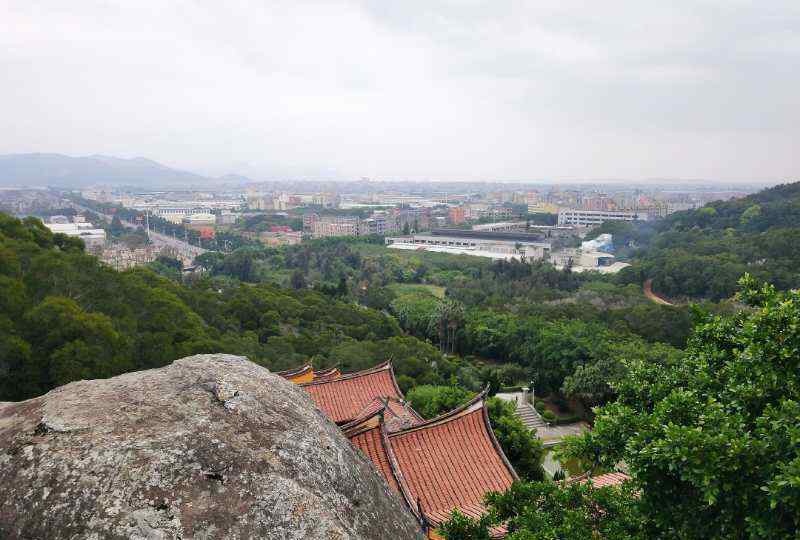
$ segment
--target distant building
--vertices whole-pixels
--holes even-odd
[[[182,219],[182,223],[189,228],[195,229],[213,227],[217,222],[217,216],[210,213],[198,213],[196,214],[192,214],[187,216]]]
[[[216,215],[216,224],[223,226],[234,225],[238,221],[239,215],[231,212],[224,212],[224,211]]]
[[[451,207],[448,212],[449,222],[453,225],[460,225],[466,221],[465,208],[462,206],[458,206],[456,207]]]
[[[387,247],[398,249],[421,250],[458,254],[465,254],[490,258],[510,260],[515,259],[530,262],[537,260],[548,259],[550,254],[551,244],[539,241],[539,235],[523,233],[479,231],[455,229],[434,229],[430,234],[417,234],[400,237],[386,238]]]
[[[289,230],[285,230],[262,232],[257,238],[265,245],[274,247],[284,245],[296,245],[302,243],[302,232],[298,231],[293,231]]]
[[[92,224],[83,222],[84,223],[49,223],[44,225],[54,233],[66,234],[67,236],[80,238],[84,242],[86,250],[94,252],[101,250],[105,247],[106,241],[106,231],[103,229],[96,229]]]
[[[558,215],[558,226],[572,225],[571,226],[587,227],[599,225],[606,221],[645,221],[649,218],[646,213],[629,212],[621,211],[603,211],[570,209],[562,209]]]
[[[314,228],[314,224],[319,221],[320,217],[317,213],[311,212],[312,213],[307,213],[303,215],[303,231],[311,233]]]
[[[338,194],[332,193],[318,193],[313,195],[311,199],[311,204],[325,208],[338,208],[340,202],[340,198]]]
[[[526,221],[512,221],[510,222],[502,222],[483,224],[477,224],[472,226],[472,230],[476,231],[493,232],[504,232],[517,231],[522,232],[526,230]]]
[[[560,209],[558,205],[541,201],[531,203],[530,201],[528,204],[527,212],[533,214],[540,213],[548,213],[552,214],[559,213]]]
[[[333,217],[321,218],[312,224],[312,234],[313,238],[319,238],[339,236],[359,236],[360,218],[353,216],[337,216]]]

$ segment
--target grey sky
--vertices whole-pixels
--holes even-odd
[[[772,180],[800,178],[800,0],[597,1],[355,0],[288,1],[148,0],[0,0],[0,153],[43,151],[81,155],[99,153],[128,157],[142,155],[174,166],[215,174],[235,172],[261,177],[303,177],[474,180],[701,178],[727,180]]]

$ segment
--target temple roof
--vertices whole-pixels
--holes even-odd
[[[408,402],[394,398],[390,398],[379,397],[374,399],[356,416],[360,418],[370,416],[383,409],[385,427],[388,432],[391,433],[423,423],[424,419],[412,408]]]
[[[334,380],[340,378],[342,374],[340,370],[336,367],[332,367],[324,370],[319,370],[315,371],[313,380],[316,381]]]
[[[376,398],[385,398],[402,400],[402,395],[396,382],[390,362],[386,362],[370,369],[350,374],[343,374],[338,378],[313,381],[301,385],[311,396],[318,408],[322,410],[331,420],[338,424],[348,423],[363,415],[365,408],[374,403]]]
[[[383,420],[384,407],[349,424],[342,426],[343,433],[353,445],[362,451],[374,464],[392,489],[398,493],[402,493],[398,477],[397,464],[389,456],[387,434]]]
[[[312,381],[315,375],[312,364],[305,364],[305,365],[295,368],[287,370],[275,372],[278,375],[292,382],[299,384]]]
[[[389,433],[384,422],[387,407],[343,427],[346,436],[371,459],[391,487],[401,494],[412,512],[434,528],[448,520],[453,510],[457,509],[467,516],[478,518],[486,512],[482,502],[485,494],[490,491],[505,491],[518,477],[494,437],[484,404],[485,392],[462,407],[433,419],[394,433]],[[501,536],[506,532],[503,527],[492,529],[492,536]]]
[[[418,501],[425,516],[432,525],[437,526],[448,520],[452,511],[458,509],[467,516],[478,517],[486,511],[482,501],[486,493],[492,491],[505,491],[518,477],[508,461],[493,434],[484,402],[486,393],[484,392],[462,407],[414,427],[389,435],[390,445],[412,499]]]
[[[573,478],[567,480],[567,483],[571,483],[575,482],[586,483],[591,482],[594,488],[599,488],[609,486],[618,486],[632,478],[627,474],[622,472],[611,472],[594,476],[586,474]]]

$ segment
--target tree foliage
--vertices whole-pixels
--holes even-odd
[[[800,292],[779,293],[771,285],[758,286],[750,276],[742,278],[740,300],[751,306],[732,316],[703,315],[682,359],[669,355],[659,359],[630,358],[627,376],[617,385],[618,399],[598,411],[594,430],[571,443],[571,453],[605,467],[625,462],[638,485],[642,510],[650,519],[658,537],[701,538],[795,538],[800,528],[800,315]]]

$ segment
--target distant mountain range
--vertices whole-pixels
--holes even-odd
[[[23,187],[44,186],[66,188],[78,188],[97,184],[126,185],[141,187],[183,187],[207,185],[211,183],[245,183],[253,181],[240,175],[230,175],[218,179],[168,167],[146,158],[126,159],[100,155],[81,157],[72,157],[60,154],[38,153],[0,155],[0,187]]]

